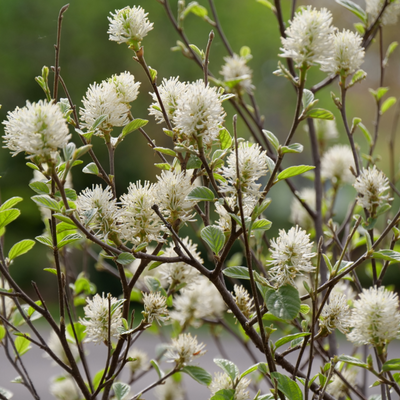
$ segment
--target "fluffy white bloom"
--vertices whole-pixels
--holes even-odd
[[[335,29],[332,25],[332,13],[325,8],[323,8],[319,11],[311,6],[307,7],[296,13],[294,19],[290,22],[290,26],[285,30],[286,38],[281,38],[283,53],[279,56],[293,59],[297,67],[301,67],[304,64],[310,65],[318,63],[323,66],[331,62],[331,56],[333,41],[333,34]]]
[[[334,374],[332,382],[327,386],[326,392],[336,397],[337,398],[341,398],[346,396],[349,392],[349,388],[342,380],[338,375]],[[351,388],[355,386],[358,371],[355,369],[347,369],[341,371],[341,373],[345,379],[349,382]]]
[[[119,210],[116,204],[116,199],[113,199],[112,189],[108,185],[105,190],[99,185],[92,186],[92,189],[87,188],[80,193],[76,202],[76,208],[79,216],[83,224],[88,227],[100,238],[106,238],[113,232],[117,231],[116,221],[119,211]]]
[[[235,302],[240,310],[244,315],[247,319],[251,316],[254,311],[253,310],[254,305],[253,302],[253,298],[250,297],[249,293],[245,288],[244,286],[240,285],[240,286],[235,284],[234,287],[234,298]]]
[[[313,220],[307,211],[302,205],[297,198],[293,198],[291,205],[290,221],[306,230],[308,230],[314,227],[314,222]],[[299,196],[311,209],[315,210],[316,206],[316,198],[315,189],[311,188],[305,188],[300,191]]]
[[[152,293],[143,293],[144,312],[143,310],[142,312],[145,322],[151,324],[155,319],[159,325],[163,322],[169,319],[169,314],[166,303],[166,298],[159,292]]]
[[[43,158],[47,158],[59,148],[66,146],[71,136],[68,129],[67,123],[58,105],[41,100],[36,103],[31,103],[27,101],[26,106],[22,108],[17,107],[13,112],[8,112],[7,116],[7,120],[2,123],[5,125],[5,134],[3,137],[5,143],[5,147],[12,151],[13,156],[21,152],[23,152]]]
[[[129,121],[128,114],[129,116],[130,108],[126,103],[121,102],[113,85],[104,81],[100,84],[95,83],[89,86],[85,96],[82,100],[84,107],[79,109],[82,122],[81,125],[89,130],[93,125],[97,119],[103,115],[107,116],[105,120],[98,126],[95,132],[96,135],[102,135],[102,131],[111,131],[115,127],[121,127],[126,125]]]
[[[165,355],[169,362],[174,362],[178,365],[185,365],[193,361],[194,358],[204,355],[206,351],[202,349],[206,346],[202,343],[198,345],[197,336],[193,337],[189,334],[180,334],[177,339],[172,339],[172,343],[169,347]]]
[[[201,318],[213,318],[220,319],[226,307],[221,295],[212,283],[206,278],[200,275],[197,281],[196,280],[197,285],[193,286],[190,290],[185,288],[181,290],[181,294],[175,297],[173,302],[175,309],[170,313],[171,319],[179,322],[182,327],[191,325],[197,328],[202,324]]]
[[[400,0],[395,0],[387,6],[381,18],[381,23],[384,25],[393,25],[397,23],[398,18],[400,14]],[[366,10],[369,15],[369,24],[372,24],[376,19],[381,11],[385,1],[383,0],[366,0]]]
[[[155,185],[145,181],[143,186],[139,180],[137,183],[130,183],[127,194],[121,195],[121,211],[119,215],[119,227],[121,238],[127,241],[137,244],[154,241],[162,241],[163,225],[160,219],[151,207],[157,202],[156,197],[157,190]]]
[[[107,17],[110,23],[107,33],[109,34],[109,40],[115,41],[119,44],[125,43],[137,51],[140,47],[140,43],[143,39],[153,27],[153,23],[150,23],[147,17],[148,13],[141,7],[133,6],[132,8],[128,6],[119,10],[115,10],[115,14],[111,13],[111,17]]]
[[[241,190],[243,194],[253,196],[257,199],[259,198],[260,194],[259,190],[261,186],[261,183],[256,183],[259,179],[267,174],[268,170],[268,166],[267,161],[268,157],[266,151],[263,151],[258,144],[252,144],[249,142],[243,142],[239,144],[238,151],[239,176],[240,178]],[[222,167],[220,171],[221,173],[227,181],[226,183],[221,183],[221,191],[232,194],[236,194],[237,169],[236,166],[236,152],[232,151],[227,159],[227,166]]]
[[[234,81],[240,78],[242,80],[234,86],[247,92],[251,92],[254,88],[251,82],[252,71],[247,64],[248,58],[233,54],[233,56],[229,56],[224,58],[225,63],[222,67],[220,73],[224,78],[224,82]]]
[[[376,166],[373,166],[373,168],[363,169],[353,185],[359,194],[356,202],[371,213],[374,213],[378,207],[392,200],[387,192],[390,188],[388,179],[383,172],[377,170]]]
[[[60,377],[54,380],[51,384],[49,388],[50,393],[58,400],[81,400],[80,391],[74,381],[71,377],[67,376],[68,377]]]
[[[350,166],[355,169],[354,159],[352,151],[350,147],[351,146],[339,144],[331,147],[323,154],[321,161],[321,176],[325,179],[329,179],[333,181],[333,183],[348,183],[352,184],[355,179],[353,175],[350,170]]]
[[[387,290],[383,287],[375,288],[364,289],[358,299],[354,303],[351,318],[353,329],[347,336],[349,340],[359,345],[368,344],[381,347],[388,343],[396,337],[400,328],[400,318],[398,297],[397,294]]]
[[[179,77],[172,77],[168,79],[168,80],[164,78],[161,84],[158,88],[160,96],[166,112],[171,122],[176,112],[177,104],[178,100],[182,94],[186,90],[187,84],[179,81]],[[162,113],[160,105],[157,98],[156,94],[152,92],[151,95],[153,99],[153,103],[149,106],[149,114],[154,116],[157,122],[160,123],[164,122],[164,117]]]
[[[159,272],[172,288],[185,283],[187,288],[191,288],[199,276],[199,272],[191,266],[183,262],[176,262],[174,263],[167,263],[163,264],[158,267]],[[182,241],[185,246],[193,256],[197,260],[201,263],[203,263],[203,261],[200,254],[197,250],[197,244],[192,243],[189,237],[185,237]],[[175,245],[172,241],[169,246],[164,251],[163,257],[176,257],[178,256],[174,249]]]
[[[356,293],[348,281],[344,279],[336,283],[331,292],[331,294],[332,294],[336,293],[341,295],[345,295],[348,303],[352,304],[355,299],[356,295]]]
[[[138,371],[141,370],[146,370],[149,366],[147,353],[144,352],[136,348],[134,348],[129,351],[128,356],[129,357],[133,359],[133,361],[128,362],[128,365],[133,373]]]
[[[67,365],[71,365],[66,355],[63,347],[57,334],[53,331],[51,331],[50,335],[47,341],[47,345],[52,351],[61,361]],[[75,360],[77,360],[79,356],[79,352],[74,338],[67,335],[68,344],[72,354]],[[44,357],[48,358],[50,357],[46,352]]]
[[[129,72],[126,71],[118,75],[113,75],[107,82],[113,85],[119,99],[123,103],[130,103],[134,101],[137,97],[139,93],[140,82],[135,82],[135,77]]]
[[[169,377],[171,378],[166,379],[163,384],[157,386],[155,390],[155,395],[158,400],[184,400],[185,396],[184,397],[184,392],[180,383],[176,382],[173,377]]]
[[[237,384],[235,388],[233,387],[233,383],[230,377],[226,373],[216,372],[209,388],[212,394],[211,398],[218,390],[229,389],[235,389],[234,400],[246,400],[250,399],[250,394],[247,389],[251,381],[246,378],[242,378]]]
[[[332,60],[321,68],[321,70],[338,75],[347,76],[357,71],[360,67],[364,60],[365,51],[361,45],[362,43],[362,39],[360,35],[349,30],[344,30],[341,32],[336,32],[333,37],[333,47]]]
[[[192,174],[188,172],[184,172],[162,171],[161,176],[157,176],[158,182],[155,189],[156,197],[156,201],[169,223],[173,224],[178,221],[186,222],[192,219],[194,215],[193,210],[194,202],[186,199],[187,196],[194,187],[194,186],[191,182]]]
[[[329,299],[329,303],[325,304],[320,316],[320,328],[328,334],[332,333],[333,330],[336,329],[345,334],[349,331],[351,322],[350,317],[350,311],[347,302],[346,296],[341,294],[335,293],[331,293]]]
[[[337,127],[336,120],[331,120],[315,119],[313,120],[316,132],[317,138],[318,136],[319,141],[325,141],[335,139],[339,137],[339,133]],[[309,127],[306,124],[307,128]]]
[[[291,228],[287,233],[283,230],[279,230],[279,238],[271,240],[271,256],[272,260],[267,263],[273,267],[268,271],[277,287],[287,284],[295,286],[294,278],[298,275],[302,275],[302,271],[308,273],[313,272],[315,268],[310,261],[316,254],[311,252],[313,244],[310,242],[309,235],[302,229],[297,226]]]
[[[204,85],[204,80],[197,80],[197,81],[186,85],[186,90],[180,96],[177,101],[177,105],[173,121],[178,131],[180,131],[180,137],[182,141],[187,141],[191,144],[196,144],[198,139],[202,138],[203,145],[210,146],[217,137],[224,121],[225,114],[220,97],[220,93],[217,88]]]
[[[110,324],[110,338],[118,339],[120,335],[119,331],[122,326],[122,307],[123,301],[120,301],[108,294],[106,298],[103,293],[101,298],[97,293],[91,301],[88,297],[86,300],[87,304],[84,308],[85,319],[80,318],[80,323],[86,327],[86,332],[88,337],[88,341],[92,341],[97,344],[103,342],[107,343],[108,339],[109,326]],[[111,322],[109,319],[109,312],[111,316]]]

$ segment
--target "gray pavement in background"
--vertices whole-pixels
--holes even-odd
[[[23,358],[26,367],[39,395],[41,400],[54,400],[53,396],[48,392],[51,379],[61,374],[63,369],[53,363],[51,359],[43,357],[43,352],[34,346]],[[10,383],[18,374],[9,363],[1,346],[0,351],[0,387],[7,389],[14,393],[13,400],[23,400],[32,398],[27,389],[20,384]],[[229,336],[222,336],[221,341],[225,351],[238,366],[241,372],[254,364],[246,351],[236,340]],[[199,342],[205,342],[207,353],[203,356],[195,360],[193,364],[197,364],[212,374],[220,370],[213,362],[213,358],[223,358],[214,341],[209,335],[203,334],[198,337]],[[95,345],[87,343],[86,347],[89,365],[92,376],[99,370],[104,367],[106,356],[106,347],[102,345]],[[184,386],[188,393],[187,400],[207,400],[211,396],[208,388],[199,384],[188,377],[184,375]],[[143,334],[137,342],[135,346],[148,353],[149,358],[155,358],[155,347],[159,342],[158,336]],[[154,381],[158,379],[155,371],[151,370],[139,381],[132,385],[131,396],[139,392]],[[389,358],[400,358],[400,344],[391,343],[389,347]],[[345,354],[350,355],[351,347],[347,342],[339,343],[339,354]],[[154,389],[142,397],[147,400],[155,400]],[[264,361],[256,348],[251,349],[259,361]],[[262,382],[260,387],[263,393],[268,392],[266,383]],[[313,363],[316,367],[314,373],[321,364],[319,358]],[[379,388],[373,388],[369,394],[379,394]],[[166,369],[170,368],[171,364],[161,363],[162,368]],[[290,357],[294,363],[297,352]],[[49,337],[48,333],[43,333],[44,338]],[[121,376],[121,381],[123,381],[127,374]],[[371,375],[370,384],[375,380]]]

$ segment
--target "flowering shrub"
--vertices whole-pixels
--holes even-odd
[[[157,147],[145,128],[148,120],[132,117],[131,104],[138,98],[141,83],[128,71],[89,86],[78,111],[56,69],[53,91],[48,84],[49,69],[45,66],[37,79],[46,98],[9,112],[4,127],[3,145],[14,155],[25,152],[35,176],[29,186],[36,194],[31,198],[41,210],[47,230],[35,240],[52,250],[53,267],[45,270],[58,283],[59,317],[53,318],[37,285],[36,297],[28,295],[8,271],[14,259],[27,253],[37,243],[29,238],[19,241],[6,254],[3,245],[7,227],[19,216],[18,197],[9,198],[0,207],[0,345],[17,356],[8,358],[34,399],[38,396],[21,357],[33,345],[38,346],[65,371],[51,384],[50,393],[58,399],[139,399],[153,388],[158,399],[190,399],[176,377],[183,372],[210,389],[210,400],[280,400],[368,398],[367,388],[356,376],[376,375],[383,400],[399,396],[400,360],[391,358],[389,344],[399,336],[400,318],[398,295],[381,283],[392,263],[399,263],[400,213],[392,204],[398,192],[395,171],[389,179],[378,167],[375,149],[382,115],[396,102],[394,97],[384,98],[389,88],[371,90],[378,113],[373,137],[358,116],[349,125],[346,104],[347,92],[367,75],[361,68],[367,50],[386,25],[397,23],[400,1],[367,0],[366,10],[349,0],[336,0],[358,17],[357,32],[336,29],[331,11],[307,6],[294,10],[286,28],[279,1],[258,0],[274,12],[279,22],[282,46],[276,74],[296,91],[292,125],[288,133],[278,136],[265,128],[254,95],[257,89],[252,79],[250,48],[243,47],[238,54],[233,52],[218,20],[213,0],[209,0],[210,10],[195,2],[178,1],[178,20],[173,14],[168,0],[158,0],[181,37],[178,48],[201,68],[196,82],[187,82],[177,77],[162,77],[143,58],[147,33],[156,28],[143,8],[136,6],[115,10],[109,17],[109,40],[125,45],[139,67],[143,69],[153,89],[149,114],[170,140],[170,147]],[[155,164],[161,171],[152,181],[131,182],[122,195],[117,197],[116,150],[135,130],[144,136],[160,162]],[[188,331],[204,325],[220,326],[242,343],[255,361],[241,373],[232,360],[217,358],[213,361],[223,370],[213,376],[199,365],[206,346]],[[191,12],[213,26],[223,38],[227,51],[218,79],[209,71],[210,51],[215,33],[211,32],[204,51],[189,43],[183,27],[184,18]],[[93,256],[99,268],[118,278],[122,288],[119,298],[104,293],[100,296],[85,270],[76,275],[66,260],[67,250]],[[289,229],[279,229],[279,236],[274,238],[268,231],[273,223],[268,219],[271,189],[286,184],[293,194]],[[157,360],[148,361],[148,355],[137,347],[142,333],[155,326],[170,326],[171,337]],[[330,144],[339,136],[332,111],[316,107],[318,91],[331,84],[333,105],[341,116],[347,138],[346,144]],[[91,381],[84,344],[89,341],[107,348],[107,360],[97,379]],[[294,161],[305,145],[294,141],[300,126],[306,124],[311,143],[312,163],[282,167],[288,152]],[[83,156],[92,158],[82,171],[104,181],[78,193],[72,187],[71,170],[76,174]],[[250,141],[237,136],[237,114],[232,123],[226,120],[225,103],[230,102],[251,132]],[[339,220],[334,211],[344,186],[355,188],[345,219]],[[347,355],[339,354],[335,338],[338,330],[363,351]],[[108,150],[108,166],[96,157],[92,136],[98,136]],[[150,386],[138,391],[137,381],[152,368],[159,376]],[[207,250],[203,255],[194,239],[183,235],[182,227],[192,225]],[[50,340],[45,341],[33,322],[41,316],[51,328]],[[367,264],[373,271],[369,288],[362,288],[358,271]],[[311,88],[306,81],[310,69],[318,68],[327,76]],[[396,44],[392,43],[380,63],[380,86]],[[304,174],[310,178],[314,187],[297,188],[293,177]],[[354,134],[362,130],[369,146],[366,155],[362,152]],[[138,301],[144,306],[138,323],[131,304]],[[131,371],[129,383],[120,381],[123,370]],[[259,380],[264,379],[271,387],[261,394]],[[67,99],[58,98],[58,86],[63,83]],[[11,392],[0,387],[0,398],[11,398]],[[158,364],[164,361],[171,363],[165,373]],[[282,337],[273,342],[271,335],[278,329]],[[79,148],[71,139],[72,134],[83,142]],[[233,253],[234,246],[243,248],[240,257]],[[229,312],[235,319],[234,327],[226,318]],[[249,342],[257,348],[257,356],[250,351]],[[321,371],[314,375],[313,366],[318,364]],[[287,356],[297,354],[295,364]],[[396,161],[391,157],[391,167],[394,172]],[[378,42],[383,55],[383,40]],[[130,394],[134,382],[136,394]]]

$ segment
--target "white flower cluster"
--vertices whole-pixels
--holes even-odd
[[[67,377],[62,376],[55,379],[51,384],[49,388],[50,393],[58,400],[81,400],[80,392],[74,380],[69,376],[65,376]]]
[[[88,337],[88,341],[92,341],[95,343],[108,342],[108,337],[118,339],[120,335],[120,329],[122,326],[122,302],[113,297],[109,294],[105,298],[103,293],[101,298],[98,293],[92,299],[86,298],[87,305],[84,307],[85,319],[80,318],[80,323],[86,327],[86,332]],[[109,315],[111,316],[111,320],[109,319]]]
[[[216,87],[205,86],[203,79],[192,83],[183,83],[179,82],[178,78],[171,78],[167,80],[164,79],[159,89],[161,99],[163,103],[169,118],[173,124],[178,137],[178,141],[186,145],[192,145],[196,147],[200,144],[206,146],[210,146],[217,137],[224,121],[225,113],[222,106],[221,93]],[[156,96],[152,94],[153,102],[149,109],[151,115],[152,113],[158,122],[162,122],[164,118],[162,114],[160,105]]]
[[[313,244],[310,241],[309,235],[302,229],[297,226],[291,228],[287,233],[283,230],[279,230],[279,238],[271,240],[271,260],[267,264],[273,266],[268,272],[275,282],[275,286],[279,287],[283,285],[288,284],[295,286],[294,278],[298,275],[302,275],[302,272],[308,273],[313,272],[315,268],[310,261],[316,254],[311,252]]]
[[[308,6],[297,13],[285,32],[286,38],[281,38],[282,44],[282,53],[280,56],[293,59],[298,68],[307,67],[320,63],[321,70],[331,73],[347,76],[359,69],[364,60],[364,50],[361,46],[362,42],[362,38],[357,34],[349,31],[337,32],[336,28],[331,25],[332,21],[332,13],[325,8],[323,8],[319,11],[311,6]]]
[[[344,334],[348,333],[351,325],[350,312],[346,297],[345,295],[337,293],[331,293],[329,300],[329,304],[325,304],[320,316],[320,328],[328,334],[332,333],[334,329],[337,329]]]
[[[382,347],[397,337],[400,326],[400,322],[399,303],[397,294],[387,290],[382,286],[378,288],[375,287],[363,290],[358,300],[354,301],[354,307],[352,311],[351,318],[353,329],[347,336],[350,341],[359,345],[370,344],[375,347]]]
[[[111,17],[107,17],[110,23],[108,31],[110,41],[115,41],[119,44],[125,43],[135,50],[139,50],[143,39],[153,27],[153,23],[148,22],[147,14],[142,7],[138,6],[131,7],[128,6],[119,10],[115,10],[115,14],[111,13]]]
[[[254,300],[250,295],[248,291],[241,284],[240,286],[235,284],[234,287],[234,300],[238,307],[245,317],[249,319],[252,314],[253,314],[254,310],[253,311],[254,306],[253,302]]]
[[[184,400],[185,396],[184,391],[180,382],[176,382],[173,376],[165,380],[166,381],[162,385],[158,385],[155,390],[155,395],[158,400]]]
[[[129,103],[133,102],[137,97],[139,92],[140,82],[135,82],[134,76],[128,72],[124,72],[119,75],[113,75],[110,79],[104,80],[99,84],[95,83],[89,86],[85,96],[82,100],[84,107],[79,109],[83,127],[90,130],[95,122],[102,116],[106,116],[105,120],[95,129],[95,134],[101,136],[106,132],[112,131],[113,127],[121,127],[126,125],[130,120],[130,107]]]
[[[346,397],[349,393],[349,387],[354,387],[356,380],[358,371],[354,368],[355,369],[350,369],[342,370],[341,373],[346,380],[349,384],[349,386],[346,385],[340,377],[336,374],[334,374],[332,381],[327,387],[326,392],[338,398]]]
[[[163,278],[170,286],[170,290],[182,284],[186,284],[185,288],[190,289],[195,285],[200,273],[191,266],[183,262],[176,262],[174,263],[167,263],[163,264],[158,267],[159,272]],[[193,244],[191,240],[186,236],[182,241],[193,257],[202,264],[203,262],[200,254],[197,250],[197,244]],[[169,246],[164,251],[163,257],[178,257],[174,249],[175,245],[172,241]]]
[[[5,134],[3,137],[6,147],[10,150],[14,156],[21,152],[40,157],[44,161],[60,148],[66,146],[71,136],[68,129],[67,123],[58,105],[41,100],[36,103],[31,103],[27,101],[26,106],[22,108],[17,107],[13,112],[8,112],[7,116],[7,120],[2,123],[5,125]]]
[[[147,353],[143,352],[143,351],[136,348],[132,348],[129,352],[127,356],[133,360],[128,363],[128,365],[132,373],[134,373],[140,370],[144,371],[151,366],[149,365]]]
[[[243,378],[234,386],[232,380],[226,373],[218,372],[214,376],[214,377],[209,387],[213,397],[217,391],[225,389],[235,389],[234,400],[246,400],[250,399],[250,394],[247,388],[251,382],[248,378]]]
[[[253,91],[254,87],[251,80],[252,75],[252,71],[247,64],[248,58],[233,54],[233,56],[229,56],[224,58],[225,63],[222,67],[220,73],[223,77],[226,84],[232,82],[240,81],[233,85],[233,88],[236,88],[240,91],[244,91],[250,93]]]
[[[166,298],[159,291],[154,293],[143,293],[144,312],[142,311],[144,318],[145,323],[151,324],[155,319],[159,325],[163,322],[169,319],[169,314],[166,303]]]
[[[204,355],[206,351],[204,349],[205,345],[202,343],[198,345],[197,337],[192,337],[190,333],[186,334],[180,334],[177,339],[172,339],[172,343],[168,349],[165,355],[169,362],[174,362],[180,366],[184,366],[193,361],[194,358]]]
[[[373,166],[373,168],[363,169],[353,185],[359,194],[356,202],[371,213],[375,213],[378,207],[392,200],[387,192],[390,188],[388,179],[382,171],[377,170],[376,166]]]
[[[354,158],[350,146],[338,144],[331,147],[323,154],[321,161],[321,176],[325,179],[330,179],[334,184],[347,183],[351,184],[354,182],[355,178],[351,172],[350,167],[351,167],[355,170]]]
[[[116,204],[116,199],[113,199],[112,188],[108,186],[103,190],[102,186],[98,185],[92,187],[92,189],[87,188],[81,192],[76,201],[76,209],[81,220],[84,225],[92,230],[97,237],[106,240],[110,235],[110,234],[117,231],[117,218],[119,214],[119,210]]]
[[[398,18],[400,14],[400,0],[394,0],[388,4],[386,8],[381,17],[381,23],[384,25],[393,25],[397,23]],[[385,3],[385,0],[366,0],[366,10],[369,15],[369,23],[372,24],[376,19],[380,13]]]

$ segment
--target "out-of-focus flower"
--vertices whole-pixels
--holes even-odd
[[[291,210],[290,221],[306,230],[308,230],[314,227],[314,222],[312,218],[297,198],[293,198],[291,205]],[[299,196],[311,209],[315,210],[316,204],[316,196],[314,188],[305,188],[300,191]]]
[[[356,380],[358,371],[355,369],[348,369],[340,371],[345,379],[350,383],[348,387],[338,375],[334,374],[332,382],[328,385],[326,391],[337,398],[345,397],[349,392],[349,386],[353,388],[356,383]]]
[[[177,339],[172,339],[172,343],[168,349],[165,355],[169,362],[175,362],[178,366],[183,366],[193,361],[194,358],[204,355],[206,351],[204,349],[205,345],[202,343],[198,345],[197,337],[192,337],[190,333],[186,334],[180,334]]]
[[[382,25],[392,25],[396,24],[400,13],[400,0],[395,0],[388,4],[386,8],[381,17],[381,21]],[[380,13],[384,5],[385,0],[366,0],[366,10],[369,15],[369,24],[372,24],[376,19]]]
[[[182,284],[186,284],[186,288],[191,288],[199,276],[199,272],[191,266],[183,262],[175,262],[173,263],[164,263],[158,267],[159,272],[172,288]],[[182,241],[185,246],[196,260],[203,264],[203,261],[199,252],[197,252],[197,244],[193,244],[189,237],[185,237]],[[164,251],[163,257],[176,257],[178,256],[174,250],[175,244],[171,242],[171,243]]]
[[[112,233],[117,231],[117,227],[116,223],[119,212],[119,210],[116,204],[116,199],[114,199],[110,185],[103,189],[100,185],[96,185],[91,189],[87,188],[79,194],[76,203],[76,208],[79,216],[83,224],[88,227],[100,238],[107,238]]]
[[[154,293],[143,293],[144,310],[142,313],[144,317],[144,321],[150,325],[155,319],[159,325],[163,322],[169,319],[169,314],[166,303],[166,298],[159,291]]]
[[[359,194],[356,202],[372,214],[374,214],[378,207],[392,200],[387,192],[390,188],[388,179],[383,172],[377,170],[376,166],[373,166],[373,168],[369,167],[368,169],[363,168],[361,172],[353,186]]]
[[[148,13],[141,7],[136,6],[132,7],[128,6],[119,10],[115,10],[115,14],[111,13],[111,17],[107,17],[110,23],[107,33],[109,34],[109,40],[115,41],[119,44],[125,43],[130,47],[137,51],[141,46],[141,42],[148,32],[153,29],[153,23],[150,23],[147,17]]]
[[[108,342],[108,337],[118,339],[120,335],[120,329],[122,326],[122,307],[123,301],[120,301],[108,294],[106,298],[103,293],[101,298],[97,293],[91,301],[89,298],[86,299],[87,305],[84,307],[85,319],[80,318],[80,323],[86,327],[86,332],[88,337],[88,341],[92,341],[95,343]],[[109,318],[109,313],[111,317],[111,321]],[[110,332],[109,329],[109,324],[110,326]]]
[[[299,69],[304,65],[310,66],[314,64],[318,64],[324,66],[330,63],[332,56],[333,34],[335,29],[332,25],[332,13],[325,8],[323,8],[319,11],[311,6],[307,7],[296,13],[294,19],[290,22],[290,26],[285,30],[286,38],[281,38],[282,44],[282,51],[281,57],[292,58]]]
[[[243,378],[239,381],[235,387],[234,386],[232,381],[230,377],[225,373],[217,372],[214,376],[209,388],[212,394],[211,398],[218,390],[229,389],[235,389],[234,400],[246,400],[250,399],[250,394],[247,388],[251,382],[248,378]]]
[[[351,325],[350,312],[345,295],[336,293],[331,293],[329,300],[329,304],[325,304],[320,316],[320,327],[322,331],[326,331],[327,334],[331,334],[334,329],[337,329],[344,334],[348,333]]]
[[[179,77],[172,77],[168,79],[168,80],[164,78],[161,84],[158,88],[160,96],[166,112],[171,122],[174,118],[177,107],[178,100],[185,90],[186,90],[187,84],[179,81]],[[155,93],[150,93],[153,99],[153,103],[149,106],[149,114],[154,116],[157,122],[160,123],[164,122],[164,118],[159,102]]]
[[[136,348],[134,348],[129,351],[128,356],[129,357],[133,359],[133,361],[131,361],[127,364],[133,373],[136,372],[140,370],[146,370],[149,366],[147,353],[144,352]]]
[[[226,85],[229,87],[237,88],[244,91],[249,93],[253,91],[254,87],[251,80],[252,75],[252,71],[247,64],[248,58],[233,54],[233,56],[229,56],[224,58],[225,63],[222,67],[220,73],[223,77]],[[232,83],[240,79],[240,81],[235,84]]]
[[[355,179],[353,174],[351,173],[350,168],[351,167],[355,168],[354,159],[352,151],[350,147],[351,146],[338,144],[329,148],[323,155],[321,161],[321,175],[323,178],[332,180],[334,184],[344,183],[348,183],[352,184]]]
[[[279,238],[271,240],[271,260],[267,264],[274,266],[268,271],[277,288],[286,284],[295,285],[294,279],[303,272],[309,273],[314,271],[315,267],[311,263],[311,259],[317,254],[311,252],[313,244],[310,241],[309,235],[302,229],[297,226],[291,228],[287,233],[283,230],[279,230]]]
[[[370,344],[375,347],[381,347],[397,337],[398,332],[400,328],[400,318],[398,297],[397,294],[387,290],[382,286],[378,288],[375,287],[363,290],[358,300],[354,301],[354,306],[351,317],[353,329],[347,336],[350,341],[356,343],[357,345]]]
[[[241,284],[240,286],[235,284],[234,287],[234,298],[235,302],[240,310],[244,315],[247,319],[248,318],[252,315],[254,306],[253,301],[253,300],[250,296],[248,291]]]
[[[344,30],[341,32],[337,32],[334,34],[332,60],[328,63],[321,67],[321,70],[346,77],[352,74],[358,70],[363,62],[365,53],[364,48],[361,46],[362,42],[361,36],[349,30]]]
[[[56,331],[51,331],[49,338],[47,341],[48,346],[52,351],[61,361],[67,365],[71,365],[67,357],[59,338],[55,332]],[[79,352],[76,344],[74,338],[72,338],[67,335],[68,344],[72,354],[75,360],[77,360],[79,356]],[[45,354],[46,357],[50,357],[46,352]]]
[[[173,377],[169,377],[171,378],[166,379],[164,383],[156,387],[155,391],[155,395],[158,400],[184,400],[184,392],[180,383],[176,382]]]
[[[11,313],[15,306],[15,304],[11,297],[6,296],[4,295],[0,295],[0,315],[1,315],[6,318],[10,317]],[[9,290],[10,288],[9,284],[8,283],[4,278],[0,276],[0,289]]]
[[[127,194],[121,195],[121,211],[119,215],[119,230],[121,238],[132,243],[137,244],[154,241],[161,242],[164,229],[162,222],[151,207],[159,201],[156,198],[157,189],[155,185],[145,181],[143,186],[140,181],[136,183],[130,183]]]
[[[8,112],[7,116],[7,120],[2,123],[5,125],[5,134],[3,137],[5,143],[5,147],[9,149],[14,156],[21,152],[26,152],[27,154],[40,157],[44,161],[50,157],[52,153],[66,146],[71,136],[68,129],[67,123],[58,105],[41,100],[36,103],[31,103],[27,101],[26,106],[22,108],[17,107],[13,112]]]
[[[77,386],[74,381],[71,377],[67,376],[68,377],[59,377],[54,380],[50,385],[49,390],[52,395],[59,400],[81,400],[80,392]]]

